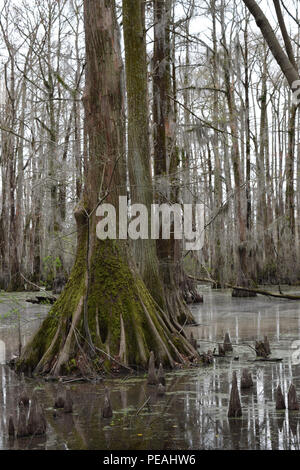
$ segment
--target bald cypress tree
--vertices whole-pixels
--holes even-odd
[[[114,0],[85,0],[84,5],[86,48],[86,88],[84,98],[86,124],[89,138],[89,156],[86,180],[82,198],[75,211],[77,225],[78,241],[76,260],[68,284],[36,335],[26,348],[18,364],[18,369],[25,370],[28,366],[40,373],[60,374],[68,371],[84,357],[89,360],[90,365],[97,369],[103,364],[107,366],[113,361],[126,366],[146,366],[152,350],[159,361],[173,367],[175,361],[183,362],[182,352],[187,355],[196,353],[181,333],[176,330],[162,310],[157,307],[141,278],[129,254],[127,242],[119,240],[99,240],[96,235],[97,207],[104,201],[118,207],[118,197],[126,194],[126,171],[123,67],[120,48],[120,38]]]

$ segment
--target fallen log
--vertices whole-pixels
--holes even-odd
[[[263,290],[251,288],[252,289],[238,286],[234,286],[229,284],[225,284],[226,287],[231,288],[237,290],[242,290],[266,296],[268,296],[276,298],[281,298],[291,300],[300,300],[300,296],[284,294],[279,294]]]
[[[282,358],[270,358],[266,357],[268,358],[258,358],[253,361],[249,361],[252,362],[280,362],[284,359]]]
[[[253,288],[249,288],[240,286],[236,286],[225,282],[224,287],[226,287],[232,289],[239,290],[262,295],[277,298],[279,298],[291,300],[300,300],[300,296],[295,295],[283,294],[275,293],[268,291]],[[189,277],[195,281],[202,282],[209,282],[207,283],[217,284],[217,282],[211,279],[205,278],[196,278],[192,276],[187,276]]]

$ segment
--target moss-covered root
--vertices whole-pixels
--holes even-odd
[[[183,298],[180,291],[175,288],[173,289],[168,289],[165,293],[167,308],[171,321],[178,327],[183,324],[186,325],[193,324],[195,321],[193,316],[189,308]]]
[[[154,351],[157,362],[173,368],[176,363],[183,362],[190,356],[197,356],[197,353],[184,336],[164,312],[159,310],[139,276],[129,265],[113,242],[97,242],[91,258],[88,281],[85,257],[78,256],[69,281],[65,289],[45,320],[42,326],[24,352],[17,366],[21,370],[31,369],[38,373],[50,373],[56,375],[63,373],[69,373],[74,369],[89,371],[93,368],[108,368],[112,365],[121,364],[127,367],[147,367],[150,351]],[[83,318],[85,300],[87,305],[89,331],[92,344],[87,339]]]

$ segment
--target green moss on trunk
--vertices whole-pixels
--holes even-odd
[[[107,354],[114,360],[127,366],[137,366],[146,367],[152,349],[158,361],[172,367],[176,362],[184,362],[181,352],[186,356],[196,354],[193,349],[181,334],[177,332],[162,316],[145,286],[133,267],[131,267],[123,251],[115,241],[96,242],[90,261],[90,286],[87,299],[88,324],[93,345],[88,344],[83,325],[83,302],[87,292],[87,272],[84,237],[78,250],[77,259],[67,286],[49,313],[38,332],[25,350],[18,364],[18,370],[36,369],[36,372],[53,374],[68,373],[76,369],[77,362],[83,350],[91,360],[91,364],[101,364],[107,368]],[[96,349],[96,357],[91,354],[92,346]]]

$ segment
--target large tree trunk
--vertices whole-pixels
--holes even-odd
[[[146,366],[151,350],[155,353],[157,360],[173,367],[176,361],[184,362],[183,355],[194,355],[195,351],[180,332],[176,331],[163,311],[157,309],[156,305],[134,267],[129,260],[127,245],[123,241],[110,240],[100,241],[96,236],[96,210],[102,199],[117,206],[118,196],[126,194],[126,180],[125,153],[123,69],[121,56],[119,32],[113,0],[85,0],[86,59],[86,89],[84,100],[89,141],[89,155],[87,179],[82,199],[75,212],[78,232],[78,244],[76,260],[68,284],[31,343],[26,348],[18,364],[20,371],[30,367],[40,373],[59,374],[63,372],[68,373],[73,367],[81,369],[83,363],[99,371],[110,366],[112,362],[129,366]]]
[[[146,44],[144,18],[145,12],[145,4],[143,0],[123,0],[123,20],[126,64],[126,77],[128,112],[128,156],[131,202],[133,204],[142,204],[147,207],[149,215],[151,212],[151,204],[153,204],[153,189],[150,164],[149,123]],[[165,303],[162,282],[159,276],[159,271],[155,240],[149,239],[144,240],[140,239],[134,242],[135,253],[138,264],[139,271],[146,286],[152,295],[162,308],[165,308]],[[152,230],[149,217],[148,234]]]

